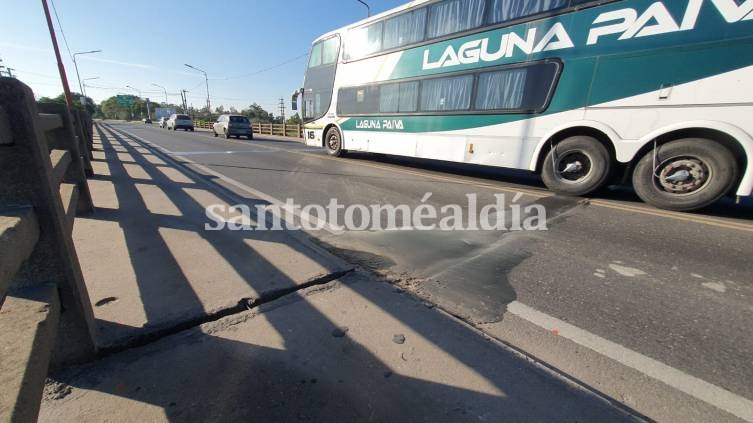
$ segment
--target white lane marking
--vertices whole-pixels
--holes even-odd
[[[548,331],[557,330],[560,336],[592,350],[628,367],[632,368],[669,386],[749,422],[753,423],[753,401],[740,396],[646,356],[603,338],[518,302],[514,301],[508,305],[507,311]],[[202,170],[219,178],[232,185],[273,204],[283,207],[284,203],[269,195],[256,190],[188,159],[183,160]],[[164,148],[145,140],[122,129],[121,131],[163,152],[168,152]],[[333,231],[326,225],[325,230],[336,235],[342,234],[342,231]],[[319,221],[313,216],[308,216],[313,226]]]
[[[623,276],[628,277],[632,277],[643,276],[647,273],[639,269],[625,266],[617,264],[610,264],[609,267],[614,271]]]
[[[251,153],[270,153],[273,151],[265,150],[243,150],[241,151],[178,151],[180,152],[171,151],[167,154],[178,156],[203,155],[219,155],[228,154]]]
[[[507,311],[548,331],[557,331],[560,336],[592,350],[624,365],[666,384],[673,388],[749,422],[753,422],[753,401],[712,384],[613,342],[595,335],[561,320],[534,309],[515,300],[507,306]]]
[[[717,282],[705,282],[707,283],[702,283],[702,286],[708,289],[721,293],[726,293],[727,289],[727,288],[723,283]]]
[[[291,225],[296,223],[286,219],[286,214],[282,211],[288,211],[300,220],[305,221],[311,227],[318,227],[322,226],[325,231],[333,235],[341,235],[344,231],[340,228],[332,226],[329,222],[323,221],[308,213],[304,213],[300,210],[286,207],[285,202],[281,201],[270,195],[257,190],[246,185],[187,158],[182,158],[182,162],[187,163],[196,168],[225,182],[230,185],[240,189],[245,192],[280,208],[282,213],[277,213],[272,210],[269,211],[279,218],[283,222],[291,223]],[[174,153],[162,147],[122,129],[112,129],[119,131],[169,156]]]

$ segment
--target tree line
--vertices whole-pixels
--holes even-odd
[[[97,105],[91,98],[86,97],[86,107],[82,106],[80,99],[84,96],[78,93],[72,93],[76,107],[85,111],[95,118],[125,120],[134,120],[147,118],[147,107],[146,100],[133,95],[133,104],[129,106],[123,105],[118,102],[117,96],[110,97]],[[222,114],[235,114],[247,116],[252,123],[283,123],[282,116],[277,116],[255,103],[239,111],[234,106],[226,109],[222,105],[217,107],[210,116],[206,107],[199,109],[191,107],[184,111],[182,105],[170,104],[161,104],[150,102],[152,117],[156,107],[163,107],[172,108],[181,113],[189,114],[194,120],[208,121],[216,118]],[[41,97],[38,102],[44,102],[65,104],[65,97],[63,93],[54,98]],[[289,124],[297,124],[301,123],[300,117],[297,113],[285,120]]]

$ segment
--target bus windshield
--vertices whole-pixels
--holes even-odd
[[[305,77],[303,99],[303,117],[305,121],[310,121],[322,117],[326,112],[330,105],[332,98],[335,76],[340,47],[340,39],[338,35],[321,41],[314,44],[311,51],[308,68]]]

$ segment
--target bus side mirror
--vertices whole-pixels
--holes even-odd
[[[304,90],[301,90],[303,89],[295,91],[292,95],[291,103],[291,107],[293,111],[297,111],[298,109],[297,101],[299,96],[299,94]]]

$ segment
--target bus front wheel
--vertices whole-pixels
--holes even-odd
[[[572,136],[553,146],[547,155],[542,168],[542,179],[546,186],[551,190],[560,194],[577,196],[586,195],[602,187],[606,182],[611,170],[612,161],[609,153],[603,144],[593,137],[585,136]]]
[[[701,209],[715,202],[733,189],[739,171],[738,164],[731,152],[720,144],[711,140],[698,138],[673,141],[651,150],[636,165],[633,175],[633,186],[639,197],[647,203],[659,208],[677,211],[689,211]]]
[[[330,156],[339,157],[343,155],[343,151],[342,138],[340,133],[338,129],[334,126],[327,130],[325,137],[325,148],[327,152]]]

